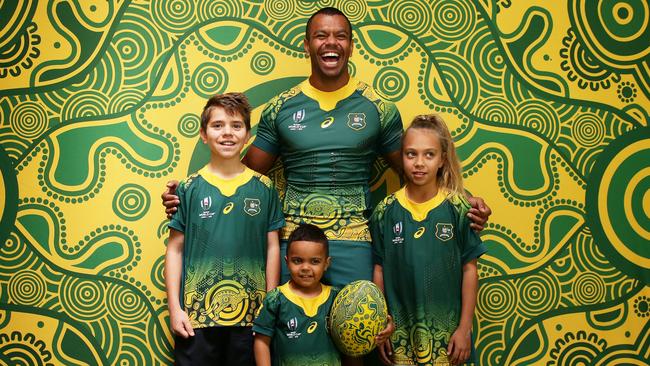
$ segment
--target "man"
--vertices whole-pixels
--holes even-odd
[[[397,173],[401,172],[400,142],[403,129],[400,115],[394,104],[383,100],[367,85],[351,78],[347,66],[353,47],[351,24],[346,16],[336,8],[327,7],[317,11],[307,22],[304,47],[312,65],[309,79],[273,98],[265,108],[259,123],[256,138],[243,160],[250,168],[264,174],[270,169],[278,156],[283,162],[287,184],[283,208],[287,224],[281,245],[281,256],[285,255],[287,235],[302,222],[318,225],[326,234],[330,243],[331,266],[323,282],[339,287],[357,279],[371,280],[373,267],[367,218],[370,214],[368,181],[371,173],[371,165],[378,155],[382,156]],[[471,201],[474,208],[468,214],[475,230],[481,230],[491,212],[479,197]],[[175,211],[178,201],[173,194],[177,183],[171,181],[162,196],[168,215]],[[287,268],[283,265],[281,283],[289,279]]]

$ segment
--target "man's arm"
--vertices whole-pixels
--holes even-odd
[[[393,170],[400,178],[403,173],[402,162],[401,150],[397,150],[390,153],[383,155],[384,160],[386,161]]]
[[[265,174],[269,171],[276,159],[276,155],[271,154],[253,145],[251,145],[242,161],[246,165],[251,169],[256,171],[261,174]]]

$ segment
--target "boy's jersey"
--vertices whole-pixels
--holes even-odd
[[[403,188],[382,201],[376,208],[371,219],[374,261],[383,267],[384,286],[389,310],[395,319],[396,329],[391,338],[395,365],[448,365],[446,350],[450,338],[459,324],[461,312],[462,266],[486,252],[486,248],[476,233],[471,230],[466,214],[470,207],[464,197],[448,196],[446,192],[440,192],[428,202],[417,204],[409,201]],[[473,353],[468,362],[475,362]]]
[[[384,155],[398,150],[403,129],[401,118],[394,104],[383,100],[366,84],[351,79],[346,86],[334,92],[322,92],[312,87],[308,80],[272,99],[263,111],[253,145],[273,155],[279,155],[283,164],[286,181],[283,198],[283,210],[288,223],[283,235],[285,239],[299,223],[312,223],[323,229],[330,240],[371,241],[367,224],[369,201],[369,182],[372,165],[378,155]]]
[[[232,180],[223,180],[212,174],[205,167],[179,184],[177,191],[180,201],[178,209],[169,223],[169,227],[184,233],[183,262],[183,272],[181,288],[181,303],[188,314],[192,327],[197,328],[216,326],[251,326],[264,297],[266,287],[265,276],[267,241],[267,233],[281,228],[284,224],[278,196],[269,179],[247,168],[242,174]]]
[[[262,308],[253,326],[253,332],[272,337],[271,353],[274,366],[329,366],[340,365],[340,355],[330,337],[327,328],[326,320],[337,292],[334,288],[323,284],[321,294],[314,298],[302,298],[291,291],[289,282],[271,291],[267,294]]]

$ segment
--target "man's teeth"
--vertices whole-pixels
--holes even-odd
[[[337,57],[340,56],[336,53],[332,52],[328,52],[324,54],[323,57]]]

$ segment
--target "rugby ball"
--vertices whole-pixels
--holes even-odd
[[[372,282],[365,280],[359,280],[346,285],[337,295],[333,303],[328,320],[328,326],[332,340],[342,353],[352,356],[361,356],[370,352],[376,347],[375,338],[387,325],[387,307],[385,299],[380,289]]]

